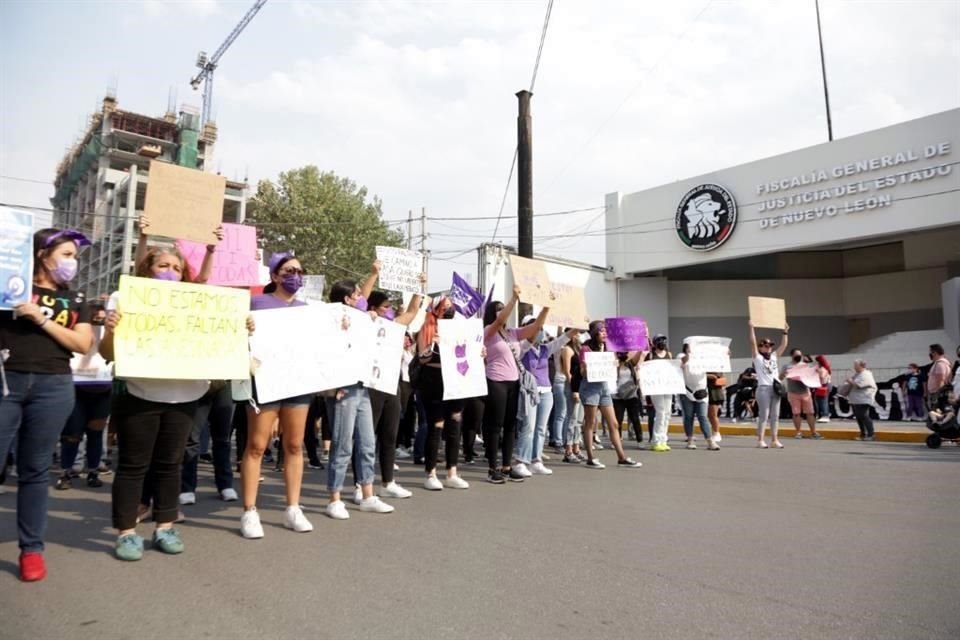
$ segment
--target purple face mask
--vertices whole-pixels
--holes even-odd
[[[281,285],[284,290],[291,295],[296,294],[299,289],[303,286],[303,279],[302,275],[293,273],[295,274],[288,274],[283,277],[281,281]]]
[[[395,311],[392,307],[387,309],[384,313],[383,317],[388,320],[392,321],[395,319],[396,315]]]
[[[368,310],[368,304],[366,298],[358,297],[354,306],[355,309],[362,311]]]
[[[180,277],[175,271],[171,270],[164,270],[166,271],[161,271],[154,274],[154,278],[167,281],[180,281]]]
[[[70,282],[76,275],[78,268],[78,263],[76,259],[68,258],[64,258],[57,261],[56,265],[50,272],[52,279],[57,283],[62,285]]]

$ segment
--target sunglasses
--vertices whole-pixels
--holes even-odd
[[[66,229],[58,232],[48,237],[42,246],[43,249],[47,249],[57,241],[62,238],[65,238],[74,242],[78,247],[89,246],[92,244],[85,235],[78,231],[70,229]]]

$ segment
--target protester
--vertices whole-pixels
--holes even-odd
[[[739,418],[743,417],[744,413],[749,413],[750,419],[754,421],[757,417],[756,388],[757,390],[757,376],[755,368],[751,366],[747,368],[739,375],[733,400],[733,407],[731,417],[731,422],[737,423]]]
[[[823,436],[816,431],[815,413],[813,405],[813,398],[810,388],[801,380],[788,377],[795,367],[809,365],[804,360],[804,355],[801,349],[793,348],[790,353],[791,357],[791,362],[784,366],[782,372],[782,377],[785,381],[788,401],[790,405],[795,432],[794,439],[803,439],[801,428],[802,416],[805,416],[810,430],[812,439],[822,439]],[[817,373],[819,380],[819,369]]]
[[[684,343],[682,347],[681,365],[683,370],[685,386],[685,393],[680,397],[683,414],[683,423],[686,439],[686,448],[692,450],[696,449],[694,434],[694,417],[698,420],[709,450],[715,451],[720,449],[715,442],[708,414],[709,393],[708,386],[708,374],[704,371],[699,371],[690,365],[690,344]]]
[[[568,345],[561,349],[561,369],[564,377],[568,382],[565,391],[566,413],[563,425],[563,436],[562,443],[564,450],[563,463],[578,464],[586,460],[580,449],[582,441],[583,406],[580,402],[579,390],[582,383],[582,377],[579,353],[582,346],[578,335],[575,334]]]
[[[724,405],[726,399],[725,394],[726,379],[722,373],[714,372],[707,372],[708,408],[708,418],[713,436],[713,443],[718,445],[722,440],[719,415],[721,407]]]
[[[931,344],[929,355],[932,364],[927,376],[926,396],[928,409],[942,409],[946,404],[946,392],[952,383],[951,364],[945,356],[944,348],[939,344]]]
[[[615,390],[612,395],[615,418],[618,426],[622,426],[625,413],[633,430],[635,439],[639,448],[642,442],[642,425],[641,421],[642,409],[638,375],[636,367],[645,354],[644,350],[630,353],[622,352],[617,352],[617,381]]]
[[[653,430],[651,452],[666,452],[671,450],[668,443],[668,435],[669,423],[672,412],[672,406],[673,396],[668,394],[649,395],[652,408]],[[652,341],[653,349],[645,355],[644,361],[650,361],[674,358],[672,354],[667,347],[667,336],[660,334],[654,337]]]
[[[860,433],[856,440],[872,441],[875,437],[873,420],[870,413],[875,403],[875,398],[877,391],[877,386],[872,373],[866,367],[866,361],[859,359],[853,362],[855,374],[845,382],[851,387],[847,395],[847,399],[854,413]]]
[[[765,438],[766,425],[770,425],[772,438],[771,443],[775,448],[784,448],[778,437],[781,393],[777,391],[782,388],[779,376],[778,358],[785,352],[788,344],[789,325],[785,325],[779,347],[774,350],[774,342],[767,338],[757,341],[756,332],[753,323],[749,322],[749,335],[754,368],[757,376],[757,385],[756,394],[758,410],[757,425],[757,448],[768,448]]]
[[[924,396],[925,387],[919,365],[915,363],[909,364],[907,373],[899,377],[899,380],[905,401],[905,407],[903,416],[905,421],[924,421],[925,417]]]
[[[47,519],[49,471],[57,441],[74,406],[75,394],[70,362],[73,353],[88,353],[93,341],[90,311],[82,293],[70,290],[69,285],[77,273],[79,248],[90,244],[86,237],[77,231],[49,229],[37,231],[33,237],[33,280],[31,301],[17,304],[12,312],[0,311],[0,371],[3,375],[4,393],[0,398],[0,463],[4,463],[9,452],[15,452],[18,486],[16,511],[19,548],[19,577],[26,582],[43,580],[47,574],[43,553]]]
[[[829,398],[832,387],[832,369],[829,361],[826,356],[821,354],[816,356],[815,360],[819,367],[819,371],[821,386],[814,390],[815,409],[818,423],[829,423],[830,419]]]
[[[183,459],[179,500],[180,505],[195,505],[198,482],[198,466],[200,455],[201,433],[209,432],[211,441],[211,459],[214,469],[214,480],[218,497],[225,502],[236,502],[239,497],[233,485],[233,470],[230,457],[230,444],[235,406],[232,397],[229,381],[218,380],[211,382],[211,386],[198,402],[193,427],[187,441]]]

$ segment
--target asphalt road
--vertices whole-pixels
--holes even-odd
[[[314,639],[531,638],[828,638],[955,639],[960,637],[960,446],[933,451],[916,444],[786,440],[786,450],[756,450],[749,438],[730,438],[721,452],[675,450],[664,454],[636,452],[644,468],[592,470],[553,463],[556,475],[503,486],[486,485],[481,467],[465,468],[471,490],[428,493],[420,489],[420,470],[404,462],[399,479],[416,493],[388,516],[351,512],[351,520],[337,523],[322,516],[324,472],[308,470],[303,504],[316,529],[299,535],[281,528],[282,487],[278,475],[268,471],[261,506],[267,537],[254,542],[238,535],[239,507],[215,500],[208,470],[197,505],[186,508],[189,520],[182,528],[187,552],[174,558],[149,549],[137,564],[112,559],[113,533],[109,527],[109,487],[53,492],[47,554],[50,576],[43,583],[21,584],[16,577],[15,496],[9,484],[0,503],[0,638],[310,638]]]

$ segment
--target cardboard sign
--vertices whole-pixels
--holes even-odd
[[[793,364],[786,375],[786,379],[801,381],[807,388],[819,388],[822,384],[817,365],[807,363]]]
[[[751,321],[755,327],[785,329],[786,325],[786,318],[785,301],[782,299],[774,298],[754,297],[748,297],[749,316]]]
[[[198,380],[240,379],[246,377],[249,371],[246,319],[249,314],[250,294],[245,290],[120,275],[117,309],[122,315],[114,340],[116,377]]]
[[[96,341],[95,347],[87,354],[74,353],[70,363],[73,379],[75,385],[86,385],[91,384],[102,385],[113,381],[113,365],[105,360],[96,349],[100,341]]]
[[[684,394],[686,391],[681,360],[677,359],[668,360],[667,359],[645,361],[638,366],[638,374],[642,394],[651,396],[656,395],[667,395]]]
[[[299,291],[294,295],[296,299],[310,304],[325,303],[324,297],[325,275],[305,275],[303,278],[303,285]]]
[[[349,338],[349,328],[352,323],[345,306],[338,304],[314,304],[302,306],[253,311],[257,331],[249,338],[258,402],[263,403],[348,386],[356,383],[364,373],[363,368],[366,361],[352,350]]]
[[[690,348],[688,367],[691,371],[702,372],[728,372],[732,371],[729,351],[731,342],[731,338],[700,336],[692,336],[684,339],[684,343],[688,344]]]
[[[484,346],[484,331],[482,320],[478,318],[464,319],[439,319],[437,334],[439,338],[439,344],[444,391],[443,400],[450,400],[486,396],[488,392],[485,367],[482,351]]]
[[[33,213],[17,211],[4,207],[0,207],[0,309],[9,310],[19,304],[30,301],[32,293],[33,267]]]
[[[366,386],[390,395],[396,395],[400,377],[405,330],[404,326],[383,318],[378,318],[372,322],[373,336],[369,362],[371,371],[366,383]]]
[[[160,161],[150,161],[144,209],[144,215],[150,219],[149,234],[172,238],[192,240],[205,245],[218,243],[214,231],[222,222],[226,178],[220,176]]]
[[[567,328],[586,329],[589,325],[590,319],[587,311],[584,288],[560,283],[550,283],[550,310],[545,324]]]
[[[606,318],[605,323],[607,337],[606,346],[609,351],[620,352],[642,351],[648,349],[647,338],[648,329],[645,320],[640,317],[619,317],[617,318]]]
[[[420,276],[423,272],[423,253],[394,247],[376,246],[377,259],[381,262],[381,268],[379,276],[379,287],[384,290],[397,291],[407,293],[417,293],[422,291],[423,287],[420,281]]]
[[[554,302],[555,296],[551,294],[551,282],[548,276],[544,263],[514,255],[510,255],[510,263],[514,282],[520,289],[520,301],[542,307],[551,307]]]
[[[207,284],[229,286],[253,286],[261,284],[257,256],[256,228],[246,225],[223,223],[224,239],[218,244],[214,253],[211,273]],[[206,252],[206,245],[188,240],[177,240],[177,246],[189,264],[193,274],[199,274]]]
[[[584,353],[584,361],[586,365],[586,378],[588,382],[601,382],[611,384],[616,384],[617,380],[617,363],[615,353],[611,351],[597,352],[592,351]]]

